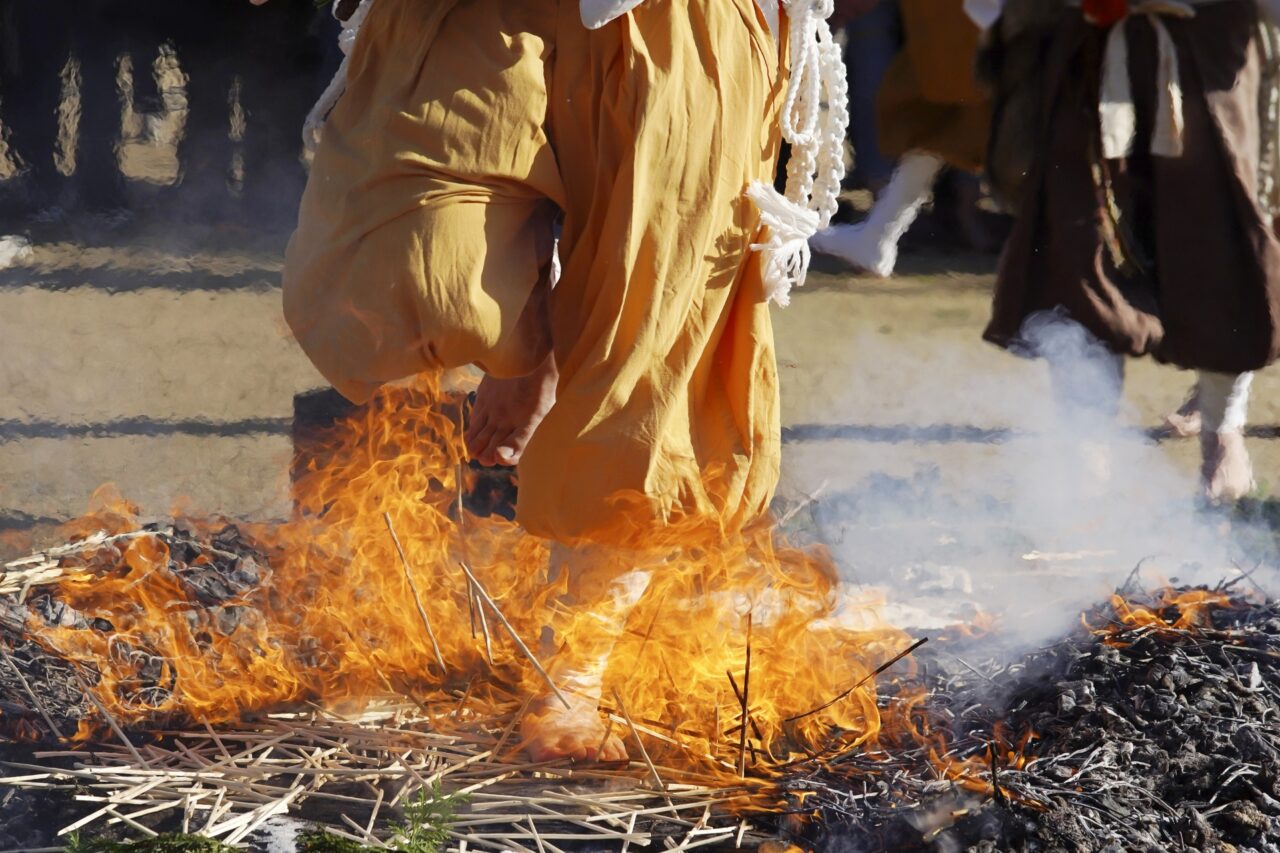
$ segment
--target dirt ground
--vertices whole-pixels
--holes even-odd
[[[163,513],[176,503],[238,517],[277,518],[289,512],[287,473],[293,396],[324,384],[289,338],[280,315],[279,279],[283,237],[151,234],[97,248],[75,243],[36,244],[0,272],[0,324],[5,356],[0,363],[0,529],[37,531],[82,512],[96,488],[110,482],[149,512]],[[874,540],[875,520],[893,510],[893,562],[905,565],[927,558],[937,568],[951,563],[932,554],[926,542],[955,540],[951,533],[938,533],[938,507],[969,507],[968,515],[948,514],[949,523],[967,528],[1004,524],[998,509],[1022,498],[1009,481],[1018,474],[1010,449],[1020,437],[1046,423],[1047,378],[1042,364],[1021,360],[980,342],[993,280],[994,257],[959,254],[906,255],[897,279],[877,281],[821,262],[790,308],[774,312],[783,385],[785,458],[781,505],[807,504],[818,538],[843,541],[849,530],[861,550]],[[1125,422],[1137,437],[1180,403],[1191,381],[1186,374],[1144,360],[1130,364]],[[1265,492],[1280,461],[1280,373],[1261,374],[1255,386],[1250,447]],[[1171,501],[1191,501],[1197,453],[1195,441],[1163,441],[1155,458],[1173,474],[1160,480]],[[874,579],[879,569],[864,562],[851,570],[857,579]]]

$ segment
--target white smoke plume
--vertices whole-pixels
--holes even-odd
[[[807,512],[810,532],[830,547],[846,581],[886,589],[891,620],[925,629],[972,618],[979,610],[998,616],[1002,641],[1014,638],[1023,646],[1053,639],[1141,567],[1136,577],[1148,586],[1168,582],[1215,584],[1263,564],[1245,584],[1269,584],[1275,536],[1199,503],[1196,476],[1179,469],[1120,395],[1124,365],[1080,327],[1057,315],[1045,314],[1029,322],[1023,334],[1043,360],[1029,364],[1018,382],[1005,373],[974,371],[973,343],[911,341],[868,335],[852,341],[854,365],[891,364],[904,379],[901,393],[872,395],[852,392],[850,398],[834,401],[832,419],[851,426],[829,428],[827,435],[789,435],[791,487],[810,492],[829,478],[846,484],[821,494]],[[821,453],[796,447],[813,441]]]

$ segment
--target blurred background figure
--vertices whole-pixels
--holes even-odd
[[[0,117],[9,175],[0,185],[0,231],[91,225],[116,229],[143,209],[168,222],[234,227],[288,227],[304,178],[300,127],[325,78],[328,57],[319,42],[332,36],[311,0],[281,0],[262,6],[195,0],[0,0]]]
[[[35,214],[62,205],[80,205],[86,210],[101,211],[122,207],[121,184],[116,155],[120,106],[115,83],[114,56],[126,48],[126,36],[120,29],[104,25],[109,4],[95,0],[41,0],[6,0],[0,20],[0,114],[8,133],[6,139],[19,179],[7,182],[3,212],[10,215]]]
[[[855,224],[837,224],[810,241],[815,250],[840,257],[852,266],[880,276],[893,275],[899,242],[933,193],[936,220],[966,247],[988,252],[997,249],[1001,238],[979,210],[983,190],[978,176],[984,164],[991,115],[990,104],[976,83],[975,68],[980,32],[964,13],[961,0],[850,0],[837,6],[849,19],[846,30],[850,81],[851,143],[854,150],[853,186],[870,189],[876,198],[865,219]],[[956,169],[937,182],[947,165]]]
[[[307,35],[316,11],[312,0],[280,0],[261,6],[232,6],[218,0],[204,0],[205,15],[191,15],[191,3],[176,4],[162,0],[149,4],[121,0],[122,5],[155,7],[151,17],[154,36],[173,45],[186,78],[187,122],[177,149],[183,189],[190,202],[182,208],[194,218],[224,220],[240,214],[256,225],[291,219],[304,181],[300,129],[317,92],[315,70],[321,55],[316,39]]]
[[[303,119],[340,62],[333,16],[310,0],[274,0],[259,6],[211,0],[0,0],[0,232],[52,238],[72,233],[89,239],[150,223],[230,230],[289,230],[305,176],[300,137]],[[902,192],[890,181],[901,157],[917,146],[910,137],[932,118],[913,89],[927,97],[931,75],[914,69],[920,57],[935,51],[967,80],[970,57],[930,41],[932,32],[950,29],[949,13],[937,12],[946,21],[930,25],[928,6],[954,0],[839,0],[834,21],[844,32],[849,79],[853,166],[845,187],[876,197],[892,196],[872,217],[899,224]],[[991,248],[973,223],[978,180],[958,180],[932,166],[910,185],[926,188],[906,196],[923,200],[934,191],[934,229],[917,228],[925,241]],[[873,271],[886,270],[883,258],[853,263]],[[838,217],[848,222],[852,208],[846,204]],[[907,161],[901,175],[918,174]]]
[[[880,153],[876,101],[883,79],[901,48],[902,36],[898,0],[837,0],[832,21],[833,31],[843,28],[845,39],[844,59],[847,71],[850,119],[849,128],[850,143],[855,152],[854,164],[846,179],[848,189],[866,189],[878,194],[888,182],[894,170],[894,161]]]

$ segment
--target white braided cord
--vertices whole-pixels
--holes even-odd
[[[784,194],[763,182],[754,182],[747,193],[761,210],[763,224],[771,230],[767,240],[752,247],[764,253],[764,279],[767,298],[786,306],[791,288],[804,284],[809,264],[808,238],[828,225],[837,208],[841,182],[844,175],[844,143],[849,122],[847,80],[840,47],[835,41],[826,20],[833,12],[833,0],[783,0],[789,23],[791,68],[780,119],[781,136],[791,147]]]
[[[313,153],[318,142],[320,133],[327,118],[346,88],[350,54],[362,25],[372,5],[372,0],[360,0],[358,6],[344,23],[338,38],[338,45],[343,54],[343,58],[334,76],[306,117],[303,130],[303,141],[305,150],[309,153]],[[334,0],[331,12],[338,21],[338,9],[340,0]]]
[[[790,72],[780,118],[781,136],[791,147],[784,194],[763,182],[753,182],[746,193],[760,208],[762,224],[769,229],[768,239],[751,246],[764,254],[764,279],[767,298],[786,306],[791,288],[801,286],[806,278],[810,259],[808,239],[819,230],[826,227],[837,208],[841,182],[844,175],[844,142],[849,121],[847,83],[840,47],[835,41],[827,22],[834,9],[834,0],[781,0],[789,21]],[[325,121],[345,90],[350,53],[373,0],[362,0],[344,24],[338,42],[344,56],[337,72],[309,114],[304,125],[303,139],[306,150],[313,153]],[[332,5],[336,17],[338,2]]]

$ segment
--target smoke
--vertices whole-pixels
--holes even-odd
[[[850,391],[832,407],[836,425],[792,429],[787,463],[791,487],[810,493],[825,480],[845,481],[820,495],[808,512],[813,534],[829,546],[848,583],[886,589],[891,619],[923,630],[970,619],[980,610],[997,616],[1001,641],[1027,645],[1053,638],[1078,620],[1080,612],[1122,585],[1138,566],[1141,582],[1218,582],[1273,556],[1274,537],[1199,504],[1196,474],[1179,468],[1122,396],[1123,363],[1077,325],[1054,313],[1029,320],[1023,334],[1040,361],[983,351],[972,341],[927,341],[866,335],[851,342],[854,365],[891,365],[897,381],[868,382],[855,368]]]

